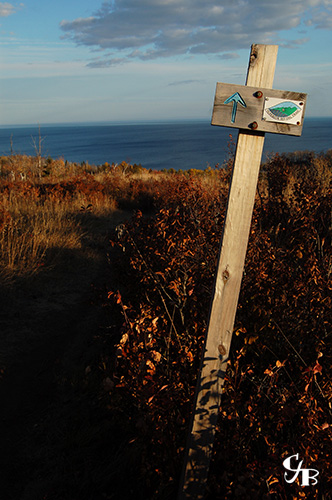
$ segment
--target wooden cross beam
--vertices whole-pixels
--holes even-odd
[[[296,135],[301,134],[306,99],[306,94],[272,90],[278,47],[274,45],[252,45],[251,50],[246,86],[217,84],[212,124],[223,126],[240,128],[231,183],[215,281],[208,328],[202,356],[201,365],[195,400],[195,407],[192,418],[178,500],[201,500],[204,495],[213,445],[215,431],[231,342],[247,247],[265,135],[264,131]]]

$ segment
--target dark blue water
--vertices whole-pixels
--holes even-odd
[[[208,121],[189,121],[172,123],[81,125],[41,125],[42,156],[56,158],[61,157],[70,162],[87,162],[92,165],[125,161],[140,164],[147,169],[181,169],[186,170],[192,168],[203,169],[210,165],[222,164],[227,156],[230,133],[236,141],[237,130],[220,127],[212,127]],[[322,152],[332,148],[332,118],[307,118],[304,123],[302,137],[285,136],[278,134],[266,134],[264,156],[272,152],[290,152],[308,150]],[[11,151],[11,139],[14,153],[34,155],[36,151],[33,140],[38,145],[38,126],[0,127],[0,155],[9,155]]]

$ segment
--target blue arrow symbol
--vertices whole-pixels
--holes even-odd
[[[224,102],[224,104],[229,104],[227,103],[233,102],[232,114],[231,121],[233,124],[235,121],[235,120],[237,109],[237,104],[239,103],[244,107],[246,107],[246,103],[238,92],[236,92],[231,96],[227,98]]]

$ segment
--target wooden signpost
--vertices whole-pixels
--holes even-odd
[[[306,94],[300,93],[272,90],[278,47],[274,45],[252,45],[251,50],[246,86],[231,85],[218,83],[216,93],[212,119],[212,125],[240,128],[238,140],[218,263],[208,328],[202,358],[194,410],[192,418],[183,473],[180,486],[179,500],[196,500],[203,499],[213,447],[214,437],[236,312],[242,277],[260,166],[264,142],[265,132],[301,135],[306,99]]]

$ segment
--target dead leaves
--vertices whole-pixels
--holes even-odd
[[[286,495],[281,471],[282,457],[292,450],[318,456],[322,473],[332,485],[332,457],[330,453],[332,401],[331,357],[331,284],[328,280],[330,209],[329,200],[319,198],[319,193],[303,196],[297,189],[295,201],[285,195],[290,169],[289,165],[280,178],[277,167],[269,173],[270,195],[255,209],[238,310],[236,329],[229,357],[211,476],[211,492],[228,492],[236,498],[247,479],[255,497],[266,494]],[[176,451],[183,448],[192,406],[200,357],[206,326],[225,203],[211,190],[207,193],[200,184],[179,178],[178,183],[169,187],[168,198],[163,198],[163,207],[153,218],[137,217],[127,224],[120,241],[112,242],[124,249],[118,264],[124,272],[126,293],[110,292],[109,299],[112,306],[122,311],[123,322],[119,329],[116,346],[118,358],[114,374],[121,383],[121,403],[134,406],[144,423],[145,435],[150,434],[150,444],[144,456],[157,482],[161,479],[155,471],[163,470],[163,478],[174,477],[174,462],[180,470],[183,456]],[[223,480],[214,471],[224,470]],[[302,498],[299,489],[292,498]],[[238,477],[245,478],[240,485]]]

